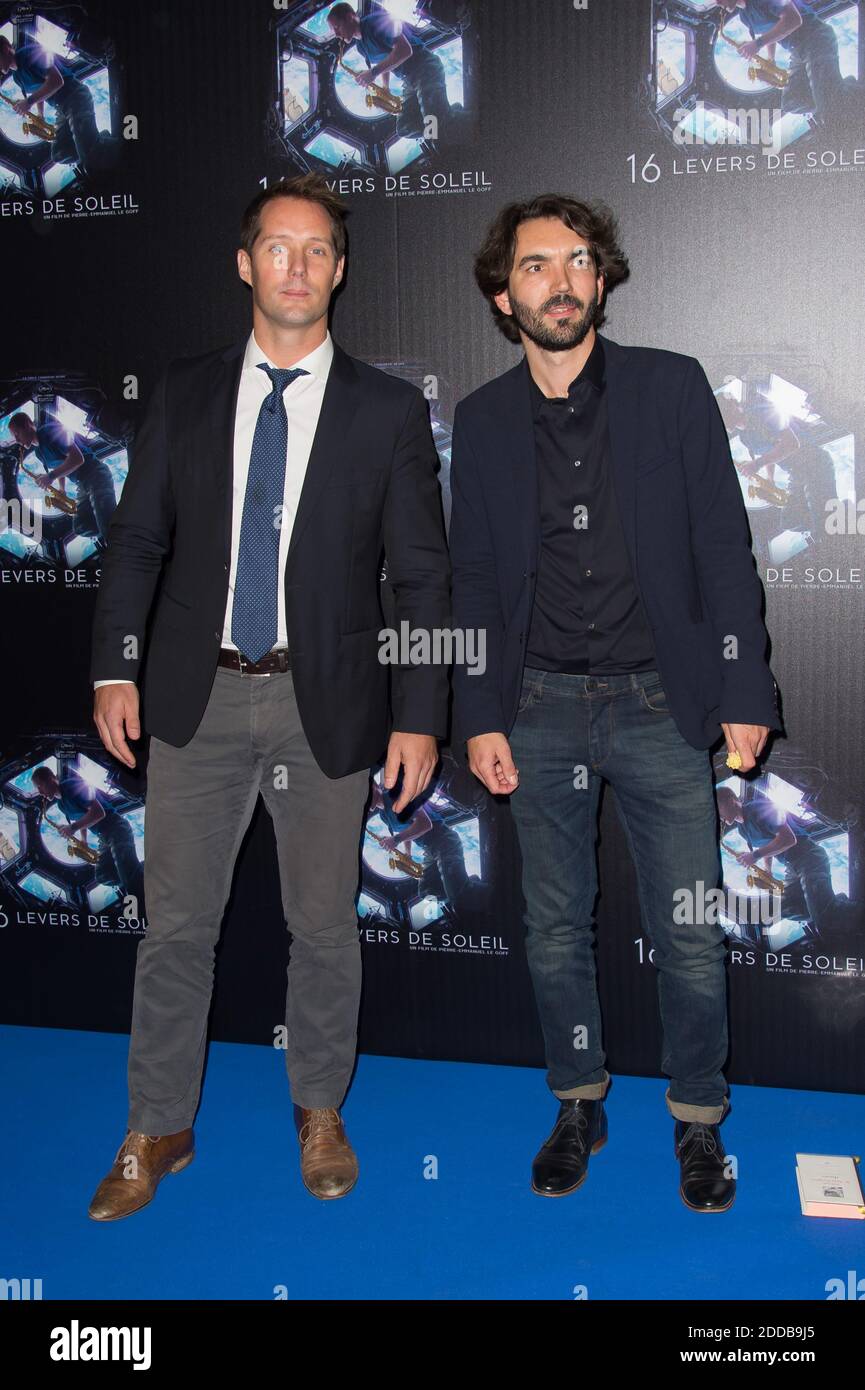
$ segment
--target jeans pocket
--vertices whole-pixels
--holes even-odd
[[[640,686],[641,704],[647,709],[656,713],[669,713],[666,692],[659,678],[656,678]]]
[[[537,702],[540,697],[540,680],[535,674],[524,673],[517,713],[522,714],[528,707]]]

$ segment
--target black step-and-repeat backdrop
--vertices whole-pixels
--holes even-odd
[[[3,232],[0,569],[3,657],[0,782],[0,1018],[11,1023],[122,1031],[128,1029],[136,945],[147,926],[141,887],[146,757],[134,774],[111,760],[95,736],[87,678],[90,623],[105,541],[151,387],[168,359],[222,345],[249,332],[251,305],[234,269],[239,213],[258,188],[303,170],[321,170],[349,204],[350,264],[334,310],[333,333],[347,350],[421,385],[429,401],[447,513],[454,403],[516,360],[472,282],[472,254],[501,203],[551,189],[612,205],[633,272],[609,303],[608,337],[697,355],[718,395],[752,528],[787,730],[755,780],[741,781],[716,757],[717,781],[725,786],[723,917],[730,938],[732,1081],[851,1090],[865,1083],[865,919],[863,915],[863,482],[861,466],[865,122],[860,4],[846,0],[797,4],[799,36],[753,55],[739,46],[769,27],[773,0],[730,1],[722,34],[719,6],[696,0],[353,0],[360,15],[380,9],[411,25],[428,83],[448,98],[437,140],[422,126],[414,92],[394,77],[400,112],[367,106],[351,48],[340,65],[322,0],[185,0],[0,6],[0,216]],[[498,806],[448,753],[413,840],[395,855],[375,796],[365,831],[359,922],[366,957],[361,1047],[386,1054],[541,1065],[541,1042],[523,954],[518,861],[507,806]],[[219,951],[213,1036],[270,1043],[281,1020],[287,950],[271,825],[261,805],[242,849]],[[622,833],[610,804],[603,809],[599,960],[611,1069],[657,1075],[660,1048],[654,970]],[[42,816],[40,793],[55,778],[106,808],[102,834],[70,844],[56,800]],[[787,823],[797,848],[756,875],[738,862],[751,829]],[[74,447],[75,470],[51,493],[37,479]],[[49,96],[27,113],[16,104],[48,82]]]

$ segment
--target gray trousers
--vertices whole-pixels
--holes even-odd
[[[285,1010],[286,1063],[292,1101],[308,1109],[341,1105],[355,1061],[361,968],[355,901],[359,880],[359,847],[369,783],[368,769],[331,780],[317,767],[300,723],[291,672],[249,676],[218,666],[204,717],[190,742],[181,749],[151,738],[145,825],[144,883],[148,927],[138,947],[128,1070],[130,1129],[154,1135],[172,1134],[191,1126],[199,1099],[217,942],[239,847],[260,792],[274,824],[285,920],[292,935]]]

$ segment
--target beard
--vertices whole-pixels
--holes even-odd
[[[594,290],[590,300],[581,313],[579,303],[573,296],[563,295],[552,296],[539,309],[535,309],[509,295],[513,320],[521,331],[538,346],[549,351],[566,351],[578,346],[585,338],[593,324],[598,304],[597,290]],[[572,317],[550,322],[544,318],[545,312],[559,305],[574,305],[574,313]]]

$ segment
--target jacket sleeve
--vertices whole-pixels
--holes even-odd
[[[452,569],[454,626],[463,632],[474,630],[485,657],[484,670],[457,664],[454,671],[454,740],[460,742],[483,733],[507,732],[502,702],[502,619],[493,541],[475,457],[465,429],[462,404],[455,409],[452,445],[451,476],[452,505],[449,538]]]
[[[402,621],[432,636],[434,628],[447,632],[450,619],[450,569],[437,473],[438,460],[424,395],[414,387],[392,462],[382,519],[382,533],[389,581],[394,593],[394,611],[398,634]],[[436,647],[432,647],[432,664],[397,663],[391,667],[391,699],[394,730],[446,738],[449,694],[449,666],[436,660]]]
[[[166,429],[167,367],[154,388],[134,442],[130,466],[120,499],[109,526],[93,620],[90,675],[91,681],[109,679],[137,680],[142,659],[145,628],[165,555],[170,548],[174,522],[174,502],[170,484]]]
[[[721,413],[703,368],[696,359],[690,357],[679,405],[679,428],[691,526],[692,548],[704,607],[713,627],[721,673],[721,695],[719,717],[721,722],[761,724],[773,729],[782,729],[777,700],[777,689],[768,662],[768,636],[763,619],[763,592],[751,549],[747,516]]]

